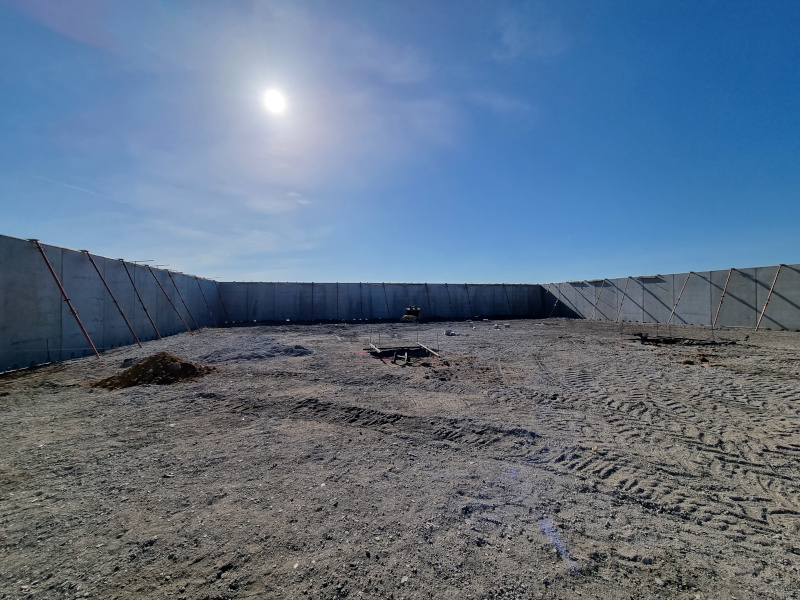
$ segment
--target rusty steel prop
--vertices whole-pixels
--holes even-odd
[[[32,239],[42,256],[60,291],[64,300],[67,304],[72,314],[89,344],[95,355],[99,358],[99,354],[83,324],[78,316],[77,312],[67,295],[46,254],[43,248],[37,239]]]
[[[125,315],[123,310],[106,281],[98,266],[91,255],[88,250],[82,250],[87,256],[97,272],[100,278],[122,317],[137,343],[140,348],[142,345],[135,332],[132,326]]]

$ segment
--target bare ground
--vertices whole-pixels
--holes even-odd
[[[800,335],[780,332],[715,331],[717,345],[641,344],[634,332],[711,341],[708,329],[603,324],[580,321],[516,321],[496,331],[491,324],[296,325],[212,330],[121,349],[32,371],[0,376],[0,598],[605,598],[800,598]],[[146,385],[110,391],[88,385],[160,350],[217,368],[204,378],[170,385]],[[434,347],[438,336],[445,359],[414,359],[408,366],[377,360],[364,351],[370,338],[384,345],[417,340]],[[465,335],[444,337],[445,328]]]

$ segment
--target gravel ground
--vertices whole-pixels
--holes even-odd
[[[0,598],[603,598],[800,598],[800,335],[793,333],[609,324],[555,320],[488,323],[289,325],[200,331],[43,368],[0,376]],[[161,350],[216,369],[206,377],[170,385],[148,384],[109,392],[89,385]],[[408,364],[373,358],[366,350],[370,341],[380,346],[420,343],[441,349],[442,358],[412,358]],[[649,343],[684,338],[695,343]]]

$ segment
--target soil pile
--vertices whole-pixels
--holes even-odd
[[[167,352],[159,352],[149,357],[112,377],[92,382],[92,387],[102,387],[108,389],[118,389],[150,383],[157,384],[169,384],[201,377],[215,370],[211,367],[203,366]]]

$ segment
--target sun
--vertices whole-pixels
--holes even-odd
[[[274,114],[280,114],[284,112],[286,108],[286,101],[284,96],[279,90],[271,89],[264,94],[264,103],[268,111]]]

